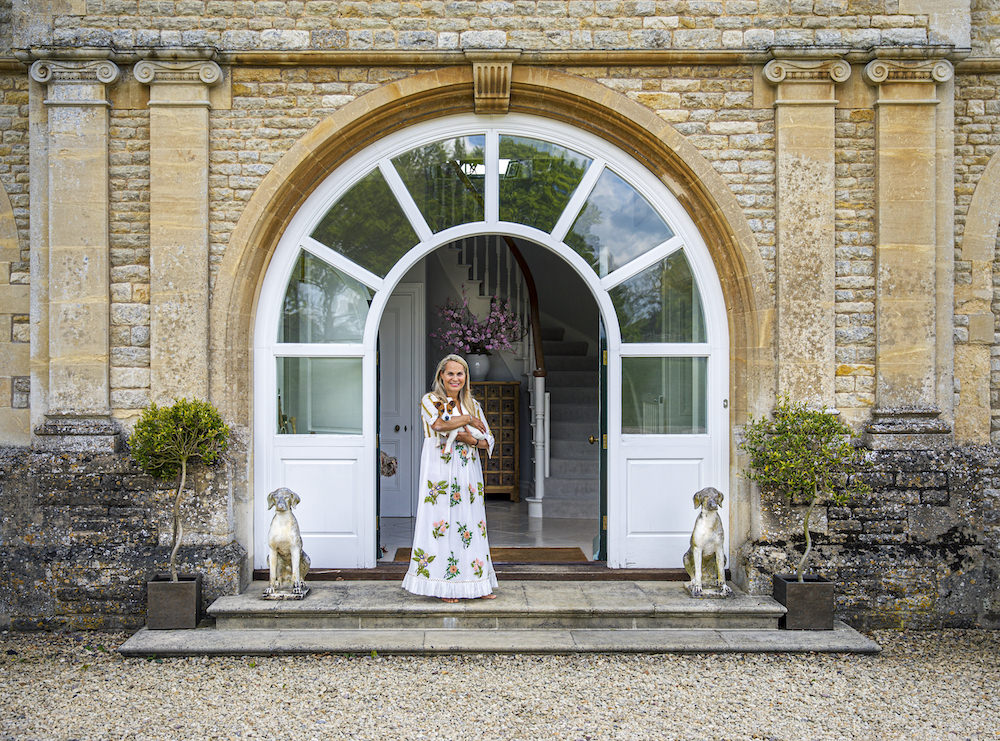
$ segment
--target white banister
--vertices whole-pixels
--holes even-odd
[[[530,518],[539,518],[543,516],[544,485],[547,453],[546,439],[545,390],[545,376],[535,376],[532,403],[534,414],[534,433],[533,437],[534,445],[534,496],[525,499],[528,503],[528,514]]]

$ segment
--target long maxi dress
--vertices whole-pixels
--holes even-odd
[[[443,598],[477,598],[492,593],[497,581],[490,555],[486,526],[484,479],[478,450],[455,440],[450,454],[444,452],[447,434],[440,434],[431,427],[439,415],[433,404],[435,396],[429,392],[421,399],[421,413],[425,438],[421,454],[419,496],[409,569],[402,583],[404,589],[415,594]],[[474,401],[474,408],[467,412],[487,424],[488,454],[492,453],[495,441],[479,403]]]

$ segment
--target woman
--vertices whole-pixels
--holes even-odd
[[[468,366],[463,358],[450,353],[437,366],[433,388],[420,402],[425,437],[421,458],[419,499],[410,565],[402,585],[404,589],[415,594],[438,597],[447,602],[476,598],[494,599],[492,592],[497,582],[490,555],[486,527],[484,480],[479,455],[492,453],[494,442],[481,407],[471,396],[468,380]],[[449,420],[442,419],[442,413],[450,399],[457,403]],[[454,430],[458,430],[451,452],[445,452],[447,435]],[[486,439],[478,440],[464,429],[468,424],[486,435]]]

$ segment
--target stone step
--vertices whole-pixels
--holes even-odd
[[[543,504],[543,511],[546,521],[554,519],[567,519],[598,518],[600,513],[599,500],[599,492],[596,486],[590,491],[568,496],[560,493],[558,489],[550,490],[547,482]]]
[[[265,583],[257,580],[242,595],[221,597],[208,609],[213,618],[195,630],[171,631],[140,630],[118,649],[127,656],[272,655],[332,652],[423,654],[466,652],[518,653],[639,652],[779,652],[792,651],[878,653],[879,646],[839,621],[833,631],[786,631],[775,628],[785,609],[768,596],[750,596],[735,588],[733,597],[721,600],[696,600],[688,597],[681,583],[666,581],[501,581],[495,600],[469,600],[454,604],[408,594],[395,582],[373,581],[309,582],[311,593],[302,601],[271,602],[259,599]]]
[[[331,653],[352,654],[380,654],[447,655],[459,653],[540,654],[613,653],[838,653],[877,654],[881,650],[877,644],[838,620],[832,631],[673,629],[604,630],[600,629],[541,629],[500,631],[436,630],[221,630],[207,626],[194,630],[140,630],[118,649],[122,655],[135,657],[220,656],[263,656]]]
[[[573,421],[561,419],[553,424],[550,435],[550,440],[582,441],[588,444],[589,435],[597,436],[599,432],[599,422],[596,408],[592,408],[593,414],[592,420],[582,421]]]
[[[464,600],[456,605],[407,593],[396,583],[380,581],[358,582],[310,582],[311,593],[302,601],[268,601],[259,599],[266,583],[254,582],[242,595],[217,598],[208,611],[219,630],[267,629],[296,630],[438,630],[619,629],[624,630],[698,628],[731,629],[774,629],[785,609],[769,597],[751,596],[737,590],[732,598],[721,600],[692,600],[679,582],[572,582],[504,581],[497,590],[497,600]]]

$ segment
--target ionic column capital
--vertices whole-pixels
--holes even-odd
[[[888,83],[930,83],[934,84],[947,82],[953,78],[955,72],[952,65],[947,59],[915,60],[907,60],[884,58],[880,58],[872,61],[865,67],[864,74],[866,80],[873,85],[878,86]]]
[[[765,66],[763,72],[765,79],[771,83],[777,85],[781,83],[810,83],[825,82],[842,83],[849,79],[851,72],[851,65],[843,59],[801,59],[783,58],[770,60]]]
[[[113,83],[119,79],[120,73],[119,67],[113,62],[109,60],[92,60],[78,61],[42,59],[32,63],[29,72],[31,78],[37,82],[47,85],[51,83],[102,84],[106,85]]]
[[[133,73],[136,80],[145,84],[180,84],[201,83],[209,86],[218,83],[222,78],[222,72],[220,66],[211,60],[180,61],[140,60],[134,67]]]

